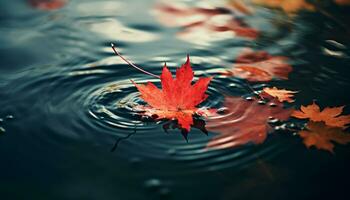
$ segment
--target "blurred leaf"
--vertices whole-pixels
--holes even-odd
[[[270,81],[274,78],[283,79],[288,79],[288,74],[292,71],[292,67],[287,63],[288,58],[283,56],[273,56],[264,51],[259,51],[255,52],[249,49],[247,50],[237,57],[233,68],[229,71],[224,72],[224,75],[234,76],[245,79],[252,82],[263,82]]]
[[[38,8],[36,9],[47,10],[55,10],[63,7],[69,1],[67,0],[29,0],[29,4],[33,7]]]
[[[334,0],[334,1],[336,4],[345,6],[350,5],[350,0]]]
[[[237,36],[250,39],[254,39],[258,37],[259,31],[250,27],[241,20],[238,20],[231,9],[237,10],[236,6],[228,5],[224,8],[213,7],[211,8],[205,8],[182,6],[168,3],[170,4],[160,4],[155,7],[155,13],[158,19],[164,26],[175,27],[181,27],[184,29],[176,35],[181,39],[193,43],[204,44],[209,41],[216,40],[233,38]],[[241,5],[240,12],[244,9]]]

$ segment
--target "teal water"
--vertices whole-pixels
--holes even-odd
[[[159,84],[159,80],[141,73],[130,67],[113,54],[110,43],[115,43],[122,54],[143,68],[155,74],[160,74],[164,61],[172,71],[185,62],[186,54],[190,54],[195,76],[216,76],[208,88],[209,99],[200,106],[222,108],[225,95],[244,96],[251,95],[246,81],[236,77],[222,77],[219,72],[232,67],[235,58],[246,48],[267,51],[271,54],[286,56],[293,69],[288,80],[276,80],[266,83],[249,83],[251,87],[258,90],[265,86],[275,86],[297,91],[295,107],[308,104],[315,100],[322,106],[350,105],[350,75],[348,9],[329,8],[333,18],[317,12],[313,13],[302,12],[292,19],[266,8],[257,7],[253,15],[244,15],[238,11],[215,8],[225,6],[225,2],[199,1],[181,1],[189,7],[204,7],[220,11],[224,17],[235,17],[261,33],[256,40],[230,34],[201,32],[190,34],[180,34],[184,28],[170,25],[177,20],[167,20],[156,8],[158,1],[112,1],[72,0],[58,10],[45,11],[31,7],[25,0],[0,1],[0,125],[1,129],[0,140],[0,199],[116,199],[120,200],[153,199],[218,199],[222,200],[241,199],[313,199],[325,197],[335,198],[346,197],[349,174],[349,146],[337,145],[334,154],[305,147],[298,136],[284,133],[270,134],[266,142],[260,145],[249,144],[231,149],[209,150],[205,149],[207,142],[217,134],[210,131],[207,136],[194,127],[189,134],[187,143],[179,130],[169,130],[167,134],[162,128],[165,123],[141,119],[132,108],[142,102],[136,89],[129,79],[142,83],[149,81]],[[345,112],[350,113],[347,106]]]

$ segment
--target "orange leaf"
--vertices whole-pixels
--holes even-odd
[[[249,143],[259,144],[264,142],[267,137],[267,135],[271,128],[268,123],[269,119],[274,118],[280,120],[287,120],[293,110],[283,108],[283,104],[273,99],[268,103],[264,105],[259,103],[258,99],[248,100],[238,97],[226,97],[225,100],[224,105],[227,109],[226,113],[212,117],[207,120],[206,128],[210,131],[219,132],[220,134],[212,139],[207,145],[208,148],[216,148],[220,149],[225,148],[230,148]]]
[[[223,74],[230,75],[239,77],[247,80],[253,82],[264,82],[272,80],[274,78],[284,79],[288,79],[288,74],[292,71],[292,67],[287,63],[288,58],[281,56],[273,56],[264,51],[253,52],[253,51],[249,49],[237,57],[233,69]]]
[[[303,139],[304,144],[309,148],[309,147],[314,146],[318,149],[321,149],[333,152],[334,145],[331,141],[341,144],[346,144],[350,142],[350,134],[345,133],[341,128],[337,128],[328,126],[323,122],[316,122],[310,121],[307,125],[307,130],[300,131],[299,134]]]
[[[271,88],[266,88],[268,87],[264,88],[263,87],[263,91],[269,95],[276,98],[281,102],[287,102],[291,103],[294,102],[294,98],[293,100],[292,98],[296,92],[297,91],[292,91],[283,89],[279,89],[275,87]]]
[[[318,122],[325,122],[326,125],[335,127],[339,127],[344,129],[347,128],[347,124],[350,124],[350,115],[341,115],[341,114],[343,110],[344,106],[336,107],[330,108],[332,107],[327,107],[320,111],[320,108],[314,101],[313,104],[306,106],[301,106],[301,111],[294,111],[291,116],[301,119],[310,119],[311,121]]]
[[[196,106],[205,100],[208,97],[205,93],[212,78],[200,78],[195,84],[191,84],[194,74],[190,64],[189,57],[187,57],[187,61],[176,71],[176,77],[174,80],[168,68],[164,66],[160,77],[161,79],[162,90],[158,89],[153,83],[143,84],[137,84],[133,82],[141,94],[142,99],[148,103],[150,107],[144,107],[145,114],[153,117],[155,114],[157,119],[177,119],[180,126],[188,131],[193,123],[192,115],[197,113],[198,114],[205,113],[200,111]]]

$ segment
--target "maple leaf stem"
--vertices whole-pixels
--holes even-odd
[[[144,70],[141,68],[137,66],[133,63],[129,61],[120,54],[116,49],[114,44],[112,43],[111,42],[111,46],[115,54],[118,56],[124,61],[131,66],[140,71],[146,74],[157,78],[160,79],[160,76],[154,74]]]

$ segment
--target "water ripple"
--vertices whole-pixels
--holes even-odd
[[[242,96],[252,94],[245,81],[234,77],[223,77],[217,72],[231,68],[236,57],[241,53],[243,48],[248,47],[258,50],[267,50],[272,54],[289,56],[298,79],[296,90],[314,91],[322,93],[326,96],[334,88],[338,86],[346,87],[349,80],[344,74],[339,72],[340,65],[333,65],[334,61],[345,62],[349,54],[347,44],[328,38],[322,43],[320,52],[308,50],[308,43],[301,40],[311,28],[301,20],[293,23],[264,9],[257,9],[256,16],[248,16],[244,17],[248,24],[262,32],[261,36],[255,40],[237,40],[232,32],[224,32],[216,34],[217,38],[208,37],[205,29],[195,29],[192,34],[177,35],[178,30],[162,27],[149,12],[142,12],[142,17],[134,14],[143,9],[148,10],[153,4],[136,2],[138,6],[129,6],[132,11],[124,11],[125,3],[112,1],[71,1],[65,9],[52,14],[11,14],[11,18],[5,21],[0,30],[4,35],[2,52],[19,52],[25,55],[22,62],[9,78],[1,74],[1,107],[6,111],[10,110],[25,126],[17,125],[23,138],[60,145],[78,144],[84,142],[108,151],[114,147],[114,153],[121,157],[133,157],[166,161],[178,161],[185,173],[215,170],[231,167],[243,167],[259,156],[276,156],[290,147],[285,143],[267,139],[266,145],[258,146],[248,145],[238,148],[222,150],[210,150],[206,148],[208,141],[215,135],[211,132],[207,135],[198,129],[193,128],[188,136],[188,143],[178,130],[169,129],[167,134],[162,128],[169,122],[154,120],[140,116],[133,108],[138,105],[145,104],[130,79],[138,83],[154,82],[159,87],[159,80],[150,78],[128,66],[115,56],[109,46],[110,42],[117,42],[118,49],[131,60],[154,74],[160,74],[165,61],[172,71],[184,62],[186,54],[190,54],[196,79],[201,76],[213,76],[214,78],[208,89],[209,98],[199,107],[222,108],[225,95]],[[233,17],[231,12],[226,12],[211,19],[211,23],[219,26],[221,22]],[[25,135],[28,129],[39,123],[37,129],[40,135]],[[9,70],[13,68],[10,61],[21,60],[16,57],[8,60]],[[221,4],[209,6],[210,10],[224,6]],[[315,66],[320,57],[326,61]],[[254,88],[258,90],[264,86],[256,84]],[[330,82],[335,83],[335,87],[327,87]]]

